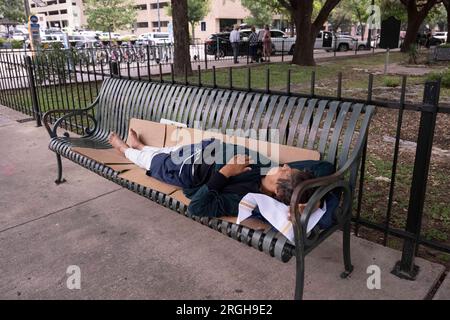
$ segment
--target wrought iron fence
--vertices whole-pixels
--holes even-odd
[[[236,71],[231,67],[227,67],[228,84],[218,83],[217,79],[219,66],[211,63],[206,59],[202,62],[194,61],[197,65],[196,81],[186,75],[182,78],[176,78],[171,72],[172,66],[170,58],[166,61],[151,59],[151,50],[167,50],[166,54],[171,54],[172,47],[147,46],[139,48],[146,51],[146,60],[140,60],[140,51],[135,51],[126,59],[101,61],[103,53],[90,49],[78,52],[73,50],[53,50],[40,52],[33,57],[16,52],[0,53],[0,103],[34,117],[40,126],[40,116],[46,111],[52,109],[74,109],[86,107],[95,100],[104,77],[119,77],[147,81],[176,83],[186,85],[259,92],[263,93],[339,100],[357,103],[364,103],[376,105],[381,113],[389,110],[396,118],[390,119],[395,131],[393,150],[387,156],[389,185],[386,189],[386,212],[375,219],[364,211],[371,207],[368,198],[374,190],[365,190],[368,184],[367,167],[371,157],[367,147],[375,137],[375,133],[370,134],[364,151],[359,177],[358,197],[355,203],[354,228],[356,234],[360,233],[361,228],[367,228],[381,233],[381,241],[385,246],[391,238],[402,239],[403,252],[402,259],[395,268],[395,272],[400,276],[413,279],[416,271],[414,260],[420,246],[450,254],[450,241],[446,239],[430,239],[424,235],[423,225],[427,191],[428,174],[432,160],[433,138],[438,117],[450,118],[450,105],[439,104],[440,82],[427,83],[424,87],[424,98],[422,103],[408,102],[406,98],[408,77],[403,76],[398,100],[384,100],[373,98],[374,75],[369,75],[366,98],[344,97],[342,72],[336,75],[336,96],[321,96],[317,90],[315,70],[311,72],[308,92],[299,93],[292,88],[292,71],[287,69],[285,89],[276,91],[271,88],[269,67],[265,73],[265,87],[256,88],[252,86],[252,68],[244,67],[247,83],[238,87],[235,83],[233,75]],[[411,172],[409,178],[401,182],[407,185],[407,205],[402,209],[407,211],[397,215],[398,209],[396,203],[399,171],[402,167],[400,148],[405,113],[411,113],[421,122],[416,131],[417,144],[414,148],[415,155],[410,161]],[[73,122],[64,124],[70,131],[83,132],[83,119],[77,119]],[[207,84],[203,79],[207,73],[211,77]],[[248,55],[240,59],[251,59]],[[402,221],[394,221],[394,216]]]

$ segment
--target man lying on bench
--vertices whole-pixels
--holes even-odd
[[[289,206],[294,188],[302,181],[316,177],[331,175],[334,171],[334,165],[324,161],[297,161],[279,166],[255,151],[237,145],[227,144],[215,139],[204,140],[200,143],[182,146],[161,148],[146,146],[140,141],[135,131],[131,130],[127,145],[116,133],[111,133],[109,139],[110,144],[127,158],[138,166],[146,170],[148,175],[160,181],[183,188],[185,195],[191,199],[188,209],[189,214],[196,216],[218,217],[225,216],[238,216],[240,200],[248,193],[263,193]],[[312,193],[305,192],[300,203],[306,203]]]

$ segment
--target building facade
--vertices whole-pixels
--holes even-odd
[[[48,1],[42,0],[36,1],[30,0],[30,12],[40,17],[46,17],[40,20],[41,22],[42,27],[53,28],[65,28],[78,29],[82,27],[85,21],[83,13],[83,5],[82,0],[52,0]],[[46,24],[42,26],[42,21]]]
[[[83,0],[34,0],[30,0],[31,12],[44,18],[42,20],[47,28],[66,28],[70,30],[79,29],[86,26],[86,21],[83,4]],[[247,9],[243,7],[240,0],[210,0],[210,9],[207,15],[196,26],[194,32],[194,36],[196,40],[204,41],[213,33],[229,30],[236,24],[241,24],[250,13]],[[134,34],[139,35],[144,33],[161,31],[162,32],[170,32],[172,18],[168,14],[167,8],[170,4],[170,0],[134,0],[137,11],[137,19],[135,24],[131,30],[122,30],[121,34]],[[44,7],[36,3],[46,3]]]
[[[234,24],[241,24],[249,14],[248,10],[244,8],[239,0],[210,0],[210,9],[208,14],[196,26],[194,32],[195,39],[202,40],[207,39],[209,35],[232,28]],[[136,25],[134,29],[137,35],[144,33],[161,31],[162,32],[168,32],[170,28],[171,18],[168,14],[167,8],[170,4],[170,0],[135,0],[138,12]]]

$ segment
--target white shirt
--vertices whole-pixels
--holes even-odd
[[[230,35],[230,42],[232,43],[236,42],[240,42],[240,35],[239,31],[235,30],[233,30]]]

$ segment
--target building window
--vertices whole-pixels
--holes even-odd
[[[148,22],[137,22],[136,25],[137,28],[148,28]]]
[[[29,6],[31,6],[31,8],[35,8],[36,6],[37,5],[33,3]]]
[[[201,26],[200,24],[201,27],[201,31],[206,31],[206,22],[201,22]]]
[[[160,23],[160,27],[168,27],[168,23],[170,22],[167,21],[161,21]],[[158,28],[158,23],[159,22],[155,21],[153,22],[152,23],[152,27],[154,28]]]
[[[67,10],[65,9],[61,10],[60,9],[60,14],[67,14]]]
[[[163,8],[168,6],[169,5],[168,2],[162,2],[160,3],[159,4],[159,8]],[[151,9],[158,9],[158,4],[156,3],[151,3],[150,6]]]
[[[145,4],[140,4],[133,7],[136,9],[139,10],[147,10],[147,5]]]
[[[66,20],[61,21],[62,23],[62,27],[68,27],[68,21]]]
[[[59,11],[52,11],[48,12],[48,15],[58,15],[59,13]]]
[[[60,0],[57,2],[61,3],[59,4],[66,3],[66,0]],[[63,22],[64,24],[64,21]]]
[[[53,5],[57,4],[57,1],[55,0],[51,1],[49,1],[48,0],[47,5],[51,6],[49,5]]]

